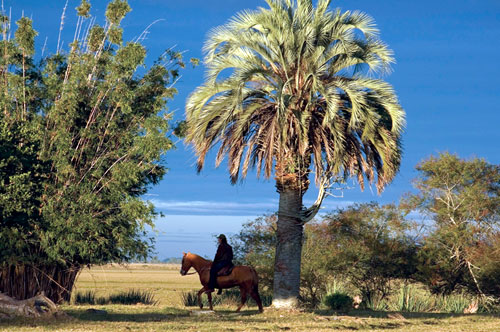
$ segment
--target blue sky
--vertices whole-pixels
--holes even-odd
[[[363,193],[358,189],[345,190],[342,198],[328,198],[324,205],[326,211],[355,202],[378,201],[382,203],[397,201],[402,194],[411,190],[411,180],[416,176],[415,165],[424,158],[442,151],[448,151],[466,158],[479,157],[496,164],[500,164],[500,108],[499,104],[500,86],[500,0],[448,0],[436,1],[364,0],[352,1],[332,1],[332,8],[364,11],[374,18],[381,32],[381,38],[395,53],[396,62],[393,66],[393,73],[385,78],[394,87],[407,114],[407,125],[404,134],[404,153],[400,173],[392,184],[379,196],[368,188]],[[263,213],[276,211],[278,197],[272,180],[256,179],[254,172],[242,183],[234,186],[230,184],[226,164],[215,170],[213,154],[208,157],[205,170],[197,176],[194,166],[195,158],[191,148],[178,141],[176,151],[169,151],[166,156],[167,165],[170,170],[161,183],[152,189],[146,199],[151,199],[165,216],[157,221],[157,251],[160,258],[179,256],[183,250],[211,256],[215,253],[214,234],[238,232],[242,223]],[[164,50],[173,46],[180,51],[186,51],[185,56],[202,58],[201,49],[208,30],[223,23],[240,10],[267,6],[263,0],[247,1],[240,0],[184,1],[135,0],[129,2],[133,10],[123,22],[126,41],[135,38],[151,23],[158,19],[162,20],[151,27],[144,43],[148,50],[150,64]],[[12,9],[12,17],[15,21],[23,14],[33,18],[35,28],[39,33],[36,44],[40,51],[47,37],[47,49],[52,52],[56,48],[61,16],[66,0],[3,0],[6,10]],[[179,93],[169,106],[176,120],[183,119],[185,101],[190,92],[203,81],[204,67],[186,69],[177,85]],[[76,21],[73,9],[79,4],[79,0],[69,0],[62,38],[66,43],[72,39]],[[103,23],[106,0],[93,1],[92,13],[99,22]],[[306,201],[313,201],[316,194],[313,187],[306,196]]]

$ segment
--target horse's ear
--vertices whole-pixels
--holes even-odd
[[[182,256],[186,256],[186,253],[185,252],[181,253],[184,255]]]

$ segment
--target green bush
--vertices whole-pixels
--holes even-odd
[[[334,294],[329,294],[325,296],[324,300],[324,304],[330,308],[331,309],[337,311],[349,311],[352,307],[353,303],[353,299],[349,296],[347,294],[341,293],[332,293]]]

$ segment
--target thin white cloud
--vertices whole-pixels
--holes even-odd
[[[188,214],[211,215],[258,215],[266,213],[271,213],[277,211],[278,207],[278,201],[274,199],[272,200],[266,200],[259,202],[239,202],[217,201],[189,201],[169,200],[153,199],[149,201],[158,209],[167,214]],[[328,211],[351,205],[355,202],[350,201],[332,200],[325,200],[321,211]],[[303,204],[310,206],[314,202],[306,199]]]
[[[272,201],[256,202],[252,202],[248,203],[244,202],[207,201],[187,201],[165,200],[160,200],[154,199],[150,201],[158,209],[166,213],[192,213],[212,215],[222,214],[223,215],[234,214],[238,215],[245,214],[259,214],[274,211],[277,207],[277,203]]]

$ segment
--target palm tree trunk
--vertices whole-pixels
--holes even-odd
[[[303,192],[297,188],[283,188],[280,192],[280,196],[277,226],[277,243],[275,259],[273,291],[274,291],[272,306],[278,308],[294,308],[298,306],[298,302],[300,285],[300,275],[303,229],[303,224],[300,219],[300,213],[302,206],[302,198]]]

